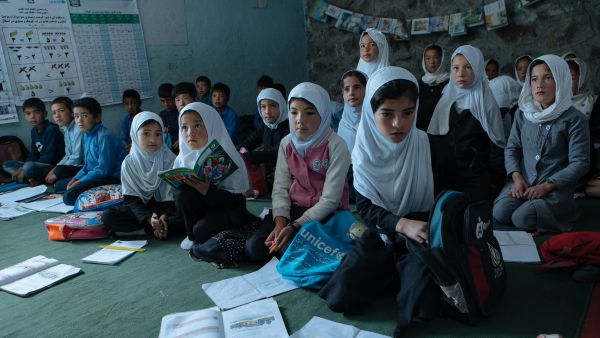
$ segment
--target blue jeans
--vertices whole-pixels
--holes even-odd
[[[3,163],[3,169],[10,174],[13,175],[21,168],[23,168],[24,174],[24,179],[34,178],[43,181],[47,175],[54,166],[50,164],[39,162],[31,161],[25,162],[10,160],[8,160]]]

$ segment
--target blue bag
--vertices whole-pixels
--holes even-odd
[[[303,287],[319,289],[326,283],[337,268],[345,254],[353,248],[355,239],[360,236],[366,227],[357,221],[350,211],[339,211],[332,216],[327,223],[323,224],[316,221],[312,221],[302,226],[285,252],[277,266],[278,271],[284,279],[291,280]]]
[[[92,188],[81,193],[78,197],[74,205],[74,212],[93,211],[101,211],[117,205],[125,203],[120,184],[112,184],[110,185],[105,185]]]

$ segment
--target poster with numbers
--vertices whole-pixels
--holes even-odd
[[[122,92],[127,89],[136,89],[143,98],[151,97],[153,92],[150,81],[149,71],[141,23],[138,8],[135,0],[69,0],[69,7],[73,29],[84,76],[84,82],[86,94],[95,98],[102,104],[122,103]]]
[[[10,83],[10,79],[8,77],[8,73],[3,51],[2,44],[0,44],[0,124],[18,122],[18,117],[14,101]]]
[[[0,2],[0,9],[1,31],[0,38],[3,48],[6,69],[2,71],[2,76],[10,78],[11,90],[18,105],[28,98],[35,97],[48,101],[60,96],[79,97],[83,92],[81,70],[77,57],[71,27],[70,17],[66,0],[5,0]]]

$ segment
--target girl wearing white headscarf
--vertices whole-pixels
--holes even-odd
[[[574,107],[585,115],[588,120],[589,120],[594,110],[598,110],[599,108],[595,106],[598,96],[592,93],[591,88],[589,88],[589,76],[587,64],[581,58],[571,58],[567,60],[573,81],[572,86],[573,97],[572,99]]]
[[[289,133],[288,112],[287,103],[281,92],[273,88],[266,88],[261,91],[257,97],[257,104],[263,123],[245,140],[239,146],[240,151],[250,163],[257,165],[265,165],[265,176],[268,183],[272,186],[274,169],[277,161],[277,155],[280,142]],[[262,150],[253,150],[262,145]]]
[[[444,61],[444,50],[438,45],[432,44],[425,47],[422,58],[421,64],[424,74],[419,81],[419,111],[417,117],[417,128],[426,131],[428,127],[434,110],[438,102],[442,95],[442,91],[449,81],[449,73],[445,70]]]
[[[489,81],[490,89],[500,109],[505,130],[505,134],[509,136],[512,125],[512,116],[516,108],[516,104],[520,95],[521,87],[514,79],[506,75],[501,75]]]
[[[349,205],[347,175],[350,164],[350,155],[345,142],[330,128],[330,101],[328,93],[320,86],[306,81],[293,88],[288,97],[290,134],[282,139],[280,144],[272,194],[272,212],[266,216],[262,225],[246,244],[246,254],[252,261],[268,261],[270,248],[282,254],[301,226],[313,220],[321,222],[337,210],[347,210]]]
[[[368,28],[361,34],[359,42],[360,52],[360,58],[356,69],[367,75],[368,78],[375,70],[384,67],[389,66],[389,47],[385,35],[379,30],[372,28]]]
[[[525,79],[528,67],[532,60],[532,57],[528,55],[522,55],[515,59],[514,68],[515,75],[515,79],[520,86],[520,88],[522,88],[524,84]]]
[[[130,232],[142,229],[158,238],[163,239],[169,235],[181,233],[183,229],[176,217],[176,213],[172,190],[170,186],[158,177],[158,172],[170,169],[173,164],[175,156],[163,142],[163,132],[164,128],[162,120],[156,113],[144,111],[139,113],[133,118],[130,133],[132,144],[131,150],[122,163],[121,170],[121,181],[125,204],[108,209],[103,212],[103,221],[107,228],[114,232]]]
[[[356,136],[356,132],[361,118],[361,113],[364,97],[364,92],[367,81],[366,75],[356,70],[351,70],[344,73],[341,80],[342,89],[344,100],[344,105],[343,114],[339,124],[337,133],[347,143],[349,152],[352,152]]]
[[[187,236],[181,243],[182,249],[193,249],[223,230],[238,228],[247,223],[251,218],[246,210],[246,200],[243,194],[249,189],[249,183],[248,176],[244,162],[234,145],[219,114],[214,108],[202,103],[196,102],[186,105],[179,113],[179,154],[175,160],[174,167],[194,168],[197,161],[203,163],[205,157],[209,155],[210,151],[204,152],[213,140],[217,140],[220,145],[237,167],[233,173],[218,184],[213,183],[208,180],[203,181],[194,177],[190,177],[184,180],[185,184],[176,189],[174,195],[178,211],[187,232]]]
[[[589,132],[585,117],[573,107],[571,86],[572,80],[567,63],[561,58],[555,55],[544,55],[534,60],[529,66],[525,83],[519,99],[519,109],[522,113],[515,114],[515,119],[505,152],[506,156],[505,164],[509,180],[494,203],[493,214],[495,219],[502,224],[511,224],[520,229],[528,231],[569,231],[579,217],[579,210],[573,198],[577,181],[587,172],[589,165]]]
[[[491,195],[495,194],[504,183],[503,160],[503,149],[506,143],[506,138],[500,110],[489,87],[485,73],[483,55],[479,49],[469,45],[464,45],[457,48],[452,55],[451,62],[452,67],[451,72],[452,81],[444,88],[442,96],[435,109],[430,123],[427,132],[436,135],[443,135],[453,147],[456,155],[461,162],[467,163],[471,169],[489,178],[491,187]]]
[[[404,238],[424,244],[427,240],[427,218],[437,193],[446,189],[460,190],[471,193],[474,199],[487,192],[481,192],[482,182],[477,175],[460,166],[447,143],[441,139],[416,128],[418,105],[418,82],[410,72],[400,67],[387,67],[376,71],[368,81],[363,112],[352,156],[355,188],[357,192],[357,212],[369,229],[360,239],[354,249],[348,253],[330,280],[321,290],[319,295],[327,300],[328,307],[337,312],[356,313],[394,285],[395,276],[399,276],[401,289],[396,299],[399,306],[397,333],[412,321],[415,308],[420,307],[422,299],[408,297],[413,291],[426,289],[436,294],[435,285],[427,283],[431,278],[429,271],[421,262],[412,261],[410,269],[401,268],[412,258],[407,256]],[[390,244],[387,248],[382,238],[386,238]]]

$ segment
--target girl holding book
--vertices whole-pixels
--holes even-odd
[[[175,156],[163,142],[163,133],[164,127],[161,117],[154,113],[145,111],[135,115],[129,132],[132,143],[131,150],[124,160],[121,167],[121,181],[125,204],[113,207],[104,211],[102,217],[103,222],[111,232],[131,232],[142,229],[148,234],[153,234],[156,238],[165,239],[170,235],[177,235],[183,232],[182,226],[176,215],[176,209],[173,200],[172,187],[158,177],[158,171],[170,169],[173,165]]]
[[[325,89],[313,83],[306,82],[298,85],[290,92],[288,101],[290,134],[282,139],[279,148],[278,158],[275,170],[275,177],[272,195],[273,207],[272,212],[266,216],[262,226],[246,242],[246,256],[255,261],[266,261],[273,252],[283,253],[302,225],[314,220],[324,223],[335,211],[348,209],[348,186],[346,178],[350,164],[350,156],[346,143],[330,128],[330,98]]]
[[[244,162],[234,145],[219,114],[214,108],[202,103],[196,102],[187,105],[181,109],[179,116],[179,146],[180,152],[174,163],[174,168],[195,168],[198,162],[201,177],[190,176],[184,179],[182,185],[175,190],[174,198],[178,213],[183,222],[187,235],[181,243],[183,249],[193,251],[193,246],[201,244],[223,230],[238,228],[245,224],[251,217],[246,208],[246,199],[244,194],[249,188],[248,176]],[[213,141],[217,142],[225,154],[222,158],[224,163],[233,163],[227,177],[222,180],[213,180],[206,175],[207,169],[214,169],[226,173],[217,166],[208,168],[205,161],[211,153],[208,147]],[[213,172],[210,177],[216,177]]]

